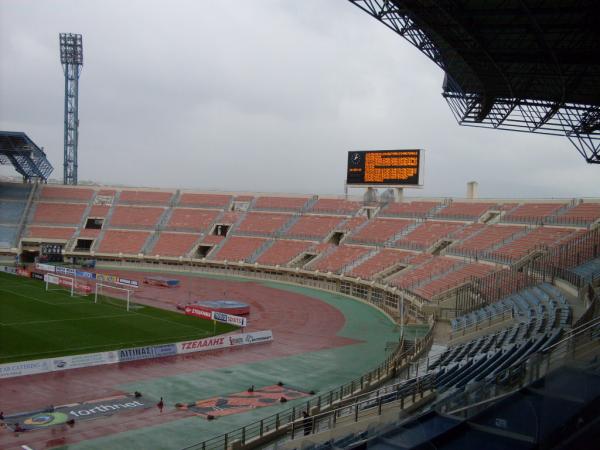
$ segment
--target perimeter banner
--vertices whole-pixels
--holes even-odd
[[[2,272],[9,273],[15,275],[16,275],[17,271],[16,267],[10,266],[0,266],[0,271]]]
[[[205,319],[210,320],[212,319],[212,315],[210,311],[190,305],[186,305],[184,310],[186,315],[190,315],[201,318]]]
[[[36,269],[41,270],[48,272],[55,272],[55,266],[47,264],[37,263],[36,262],[35,267]]]
[[[183,354],[210,350],[228,348],[242,345],[246,345],[258,343],[269,342],[273,340],[273,335],[271,330],[264,330],[266,331],[261,331],[221,336],[177,343],[177,350],[179,354]]]
[[[273,335],[271,330],[218,336],[190,341],[126,349],[96,353],[69,356],[11,363],[0,364],[0,379],[59,371],[71,369],[153,358],[228,348],[273,341]]]
[[[133,280],[112,275],[84,271],[76,269],[39,263],[35,263],[35,268],[42,271],[49,272],[72,277],[85,278],[91,280],[95,280],[103,282],[107,282],[129,286],[137,288],[139,284],[138,280]]]
[[[214,320],[219,322],[224,323],[235,325],[241,327],[247,327],[247,319],[244,317],[228,314],[216,311],[211,311],[198,307],[191,305],[186,305],[184,309],[186,315],[190,315],[204,319],[209,320]]]

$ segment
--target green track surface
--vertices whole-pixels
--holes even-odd
[[[385,314],[369,305],[346,296],[298,286],[274,282],[208,275],[200,275],[209,278],[227,279],[239,282],[253,282],[274,288],[297,293],[324,301],[341,311],[347,320],[337,335],[361,341],[351,345],[314,352],[310,352],[247,364],[151,379],[117,386],[123,391],[130,392],[137,390],[152,399],[164,398],[169,410],[177,402],[188,402],[243,391],[253,384],[258,387],[272,385],[280,381],[305,391],[313,390],[318,393],[324,393],[360,376],[381,363],[387,355],[386,347],[388,343],[399,341],[400,330]],[[98,449],[116,450],[121,449],[180,449],[196,442],[214,437],[295,406],[303,405],[305,400],[300,399],[240,414],[221,417],[213,421],[194,416],[156,426],[137,429],[63,447],[61,449],[91,450]],[[424,330],[421,326],[405,327],[405,335],[421,335]]]
[[[132,347],[174,342],[202,338],[213,335],[214,323],[178,313],[146,306],[137,305],[128,312],[124,301],[112,299],[108,302],[94,303],[93,295],[85,297],[73,297],[65,290],[45,291],[45,284],[41,281],[0,273],[0,363],[105,351]],[[229,325],[217,324],[215,333],[219,334],[235,329]]]

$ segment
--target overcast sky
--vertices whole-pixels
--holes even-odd
[[[55,169],[52,177],[62,179],[64,78],[59,59],[58,33],[69,32],[83,34],[84,66],[80,80],[79,179],[142,186],[300,193],[343,194],[347,150],[426,148],[425,188],[406,195],[464,196],[468,180],[479,181],[481,197],[547,197],[600,196],[600,167],[587,165],[566,138],[459,127],[441,95],[443,72],[407,42],[345,0],[253,0],[230,2],[209,0],[177,1],[0,0],[0,130],[25,131],[38,145],[43,146]],[[4,167],[0,173],[15,174],[14,170]]]

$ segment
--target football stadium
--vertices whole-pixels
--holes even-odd
[[[83,65],[83,36],[61,32],[58,44],[65,79],[63,180],[50,179],[55,164],[27,129],[0,131],[0,163],[18,175],[0,181],[0,449],[164,449],[187,450],[300,449],[593,449],[600,443],[600,199],[591,196],[530,198],[480,198],[476,181],[467,182],[467,196],[420,197],[431,152],[421,148],[350,148],[339,164],[345,171],[345,195],[313,193],[307,180],[306,194],[177,188],[148,187],[103,183],[108,174],[95,173],[96,183],[78,183],[78,81]],[[598,7],[591,2],[502,2],[349,0],[345,7],[357,9],[415,47],[445,72],[442,94],[460,125],[553,135],[582,156],[581,167],[600,163],[600,85]],[[143,173],[150,187],[157,173]]]

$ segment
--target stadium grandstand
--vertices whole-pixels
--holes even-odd
[[[590,326],[597,321],[597,289],[600,278],[600,199],[547,200],[407,199],[403,203],[377,202],[315,196],[310,197],[222,194],[165,190],[2,183],[0,190],[0,251],[6,263],[17,257],[22,265],[44,259],[47,245],[59,246],[58,263],[71,264],[92,259],[99,266],[170,271],[183,270],[273,279],[347,294],[365,300],[407,326],[411,323],[436,323],[423,339],[401,341],[402,345],[366,383],[364,376],[355,388],[343,387],[326,408],[322,403],[329,392],[307,402],[310,421],[310,442],[341,447],[357,442],[372,442],[375,447],[387,437],[408,434],[415,420],[446,421],[450,429],[423,437],[432,441],[459,439],[448,431],[458,429],[463,437],[488,413],[479,400],[489,398],[490,412],[503,407],[504,399],[532,396],[532,387],[546,379],[600,376],[596,365],[550,371],[547,367],[561,367],[573,358],[564,354],[572,339],[579,339],[595,353]],[[305,421],[299,409],[272,430],[269,440],[305,446]],[[225,441],[263,439],[252,422],[242,436],[237,429],[202,442],[192,448],[218,448]],[[400,425],[385,412],[405,410],[414,413]],[[501,439],[491,427],[481,439]],[[586,397],[577,413],[582,418],[591,399]],[[516,411],[504,411],[512,419]],[[333,422],[331,414],[341,415]]]

